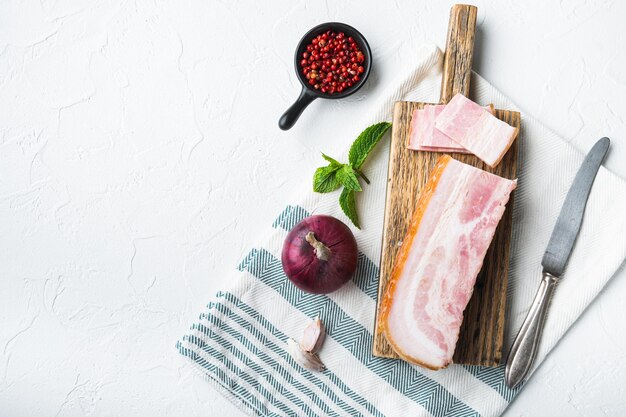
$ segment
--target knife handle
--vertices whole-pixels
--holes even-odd
[[[507,361],[505,371],[505,382],[509,388],[514,388],[524,380],[531,369],[537,353],[540,339],[551,298],[559,278],[546,272],[543,272],[543,277],[536,295],[527,316],[524,321],[510,351]]]

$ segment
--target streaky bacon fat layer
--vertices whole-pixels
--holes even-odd
[[[512,144],[519,130],[500,120],[493,114],[461,94],[457,94],[450,101],[435,120],[435,129],[441,132],[482,160],[491,167],[495,167],[501,160]]]
[[[441,369],[451,364],[463,317],[463,312],[472,294],[476,278],[512,190],[516,188],[516,180],[509,180],[460,162],[444,154],[439,160],[421,193],[406,235],[401,244],[380,309],[378,325],[395,351],[405,360],[432,369]]]

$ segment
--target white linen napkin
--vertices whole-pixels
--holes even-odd
[[[383,224],[388,154],[389,149],[382,141],[363,168],[371,182],[357,200],[363,230],[354,230],[360,250],[358,270],[352,282],[328,296],[306,294],[295,288],[284,276],[280,262],[280,251],[287,231],[301,219],[311,214],[330,214],[350,224],[338,207],[336,194],[319,195],[311,192],[287,202],[284,210],[272,225],[268,241],[258,243],[248,254],[232,277],[233,286],[216,297],[177,345],[179,352],[191,360],[212,385],[244,410],[254,415],[496,416],[501,414],[520,389],[508,390],[503,381],[504,368],[455,365],[441,371],[430,371],[401,361],[374,357],[371,352]],[[525,316],[539,283],[541,270],[540,262],[563,201],[583,156],[562,139],[523,112],[520,138],[519,180],[513,211],[513,232],[507,301],[506,352]],[[626,255],[626,182],[601,167],[593,186],[579,237],[566,271],[555,293],[536,362],[537,366],[617,270]],[[354,136],[371,123],[391,119],[393,104],[396,100],[437,101],[441,77],[442,53],[435,46],[422,48],[415,68],[387,89],[369,117],[354,125]],[[328,370],[320,373],[307,371],[291,359],[286,349],[287,337],[299,338],[304,327],[314,315],[319,315],[326,325],[328,334],[320,355]],[[493,103],[497,108],[517,110],[514,104],[478,75],[473,75],[472,98],[482,104]]]

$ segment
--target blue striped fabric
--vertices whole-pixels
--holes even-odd
[[[251,307],[241,301],[231,293],[220,294],[224,298],[224,302],[216,304],[216,309],[224,315],[224,319],[233,321],[245,329],[256,338],[260,345],[279,355],[303,376],[318,387],[337,404],[340,408],[353,415],[359,412],[343,401],[342,396],[346,396],[366,409],[374,416],[384,415],[379,411],[367,400],[353,391],[340,380],[330,369],[323,372],[332,384],[325,383],[313,373],[297,364],[284,350],[284,343],[287,339],[286,335],[262,317]],[[285,372],[289,372],[276,361],[269,359],[257,346],[253,347],[264,361],[273,369],[279,369]],[[221,328],[214,315],[201,316]],[[302,389],[303,393],[317,401],[310,390]],[[272,341],[259,328],[263,329],[275,337]],[[232,334],[234,331],[224,324],[224,328]],[[246,314],[255,320],[250,321],[245,318]],[[276,340],[281,341],[280,345],[276,344]],[[293,381],[294,385],[298,386],[297,381]],[[326,413],[332,413],[327,408]],[[322,404],[323,409],[328,407]]]
[[[233,292],[221,292],[177,345],[179,352],[197,364],[210,380],[227,392],[247,410],[256,415],[319,416],[353,416],[358,415],[385,416],[375,404],[352,388],[330,369],[320,373],[311,372],[297,364],[288,354],[286,348],[287,335],[258,312],[258,306],[245,302]],[[402,361],[379,358],[372,355],[372,330],[363,326],[327,295],[305,294],[293,286],[285,277],[280,260],[263,247],[249,252],[237,269],[270,289],[293,308],[310,317],[319,315],[325,324],[327,334],[375,377],[421,407],[431,416],[481,416],[478,412],[452,393],[447,387],[427,376],[417,367]],[[464,366],[468,373],[483,383],[509,403],[517,391],[508,389],[503,383],[503,368]],[[375,301],[379,269],[366,255],[359,253],[358,268],[353,281],[363,294]],[[288,206],[271,225],[275,229],[285,233],[310,213],[301,206]]]

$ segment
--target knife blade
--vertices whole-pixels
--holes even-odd
[[[542,261],[543,270],[555,276],[561,276],[567,263],[580,229],[587,200],[597,172],[609,148],[610,140],[606,136],[595,143],[580,167],[569,190],[554,228]]]
[[[505,371],[505,382],[509,388],[515,388],[525,379],[532,366],[538,350],[539,343],[548,309],[554,290],[564,271],[572,251],[581,227],[587,201],[596,175],[608,150],[610,143],[608,138],[604,137],[596,142],[585,158],[577,173],[565,199],[542,260],[543,274],[537,294],[514,342],[508,356]]]

